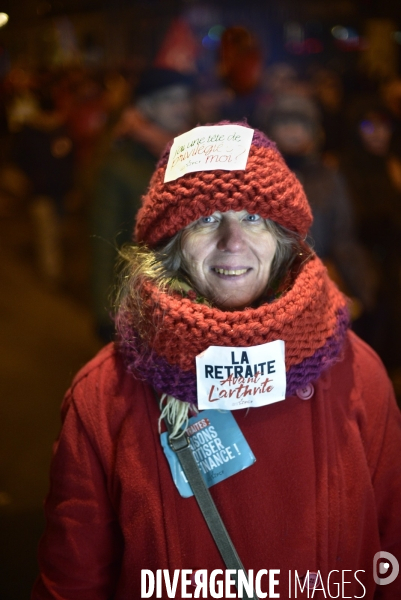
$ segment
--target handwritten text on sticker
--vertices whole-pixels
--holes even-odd
[[[231,125],[207,126],[197,127],[175,138],[170,153],[165,175],[164,182],[172,181],[190,172],[221,169],[226,170],[245,170],[254,130],[243,126],[230,124]]]

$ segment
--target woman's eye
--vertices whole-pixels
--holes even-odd
[[[210,223],[214,223],[216,221],[215,217],[211,216],[205,216],[207,217],[203,217],[200,219],[200,223],[206,223],[206,224]]]
[[[247,221],[255,222],[261,220],[261,219],[260,215],[256,214],[248,214],[246,218]]]

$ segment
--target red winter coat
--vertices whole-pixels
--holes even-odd
[[[296,569],[299,578],[308,571],[320,572],[325,593],[317,591],[313,598],[332,597],[401,600],[401,574],[393,583],[376,587],[373,578],[373,557],[380,549],[393,553],[401,563],[401,423],[388,378],[376,354],[352,333],[348,334],[343,358],[314,384],[314,395],[306,400],[296,395],[267,406],[233,413],[256,458],[255,464],[211,488],[211,493],[246,569],[280,569],[276,590],[282,599],[289,598],[288,581]],[[50,492],[46,502],[47,528],[39,548],[40,573],[31,600],[133,600],[141,597],[141,569],[168,569],[172,575],[174,569],[225,569],[222,561],[194,498],[182,498],[176,489],[159,441],[158,426],[159,411],[150,387],[129,375],[113,346],[109,345],[77,375],[62,407],[63,426],[54,450]],[[268,591],[267,577],[262,580],[262,590]],[[334,584],[345,580],[342,590]]]

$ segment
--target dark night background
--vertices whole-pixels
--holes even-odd
[[[29,591],[36,574],[36,547],[43,528],[42,504],[48,485],[48,472],[52,444],[58,432],[60,402],[74,374],[102,346],[92,326],[89,280],[87,216],[84,191],[72,197],[66,220],[67,252],[66,265],[68,280],[62,291],[55,293],[41,284],[35,271],[32,256],[33,235],[24,186],[12,170],[5,169],[9,160],[10,136],[5,124],[4,108],[7,91],[6,80],[12,69],[33,70],[58,68],[66,58],[60,50],[60,34],[71,35],[73,52],[79,52],[79,61],[89,70],[119,70],[132,75],[133,82],[141,70],[151,64],[173,19],[182,15],[191,15],[193,29],[200,41],[212,25],[230,26],[240,24],[250,29],[260,41],[265,66],[284,61],[293,65],[303,78],[315,65],[329,65],[340,73],[347,93],[371,92],[381,79],[399,76],[401,52],[401,0],[215,0],[211,3],[189,0],[0,0],[0,11],[9,14],[9,22],[0,31],[0,86],[2,102],[0,142],[0,514],[0,600],[22,600],[29,597]],[[373,56],[365,49],[342,45],[331,34],[336,25],[350,27],[358,38],[380,41],[381,26],[394,35],[383,43],[384,56]],[[299,51],[287,40],[290,23],[300,24],[305,38],[315,40],[311,45],[316,51]],[[208,46],[198,60],[205,71],[213,68],[218,47]]]

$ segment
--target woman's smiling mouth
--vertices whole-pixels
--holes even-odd
[[[250,269],[246,268],[237,268],[239,269],[227,268],[213,267],[212,270],[216,273],[222,275],[235,276],[239,276],[244,274]]]

